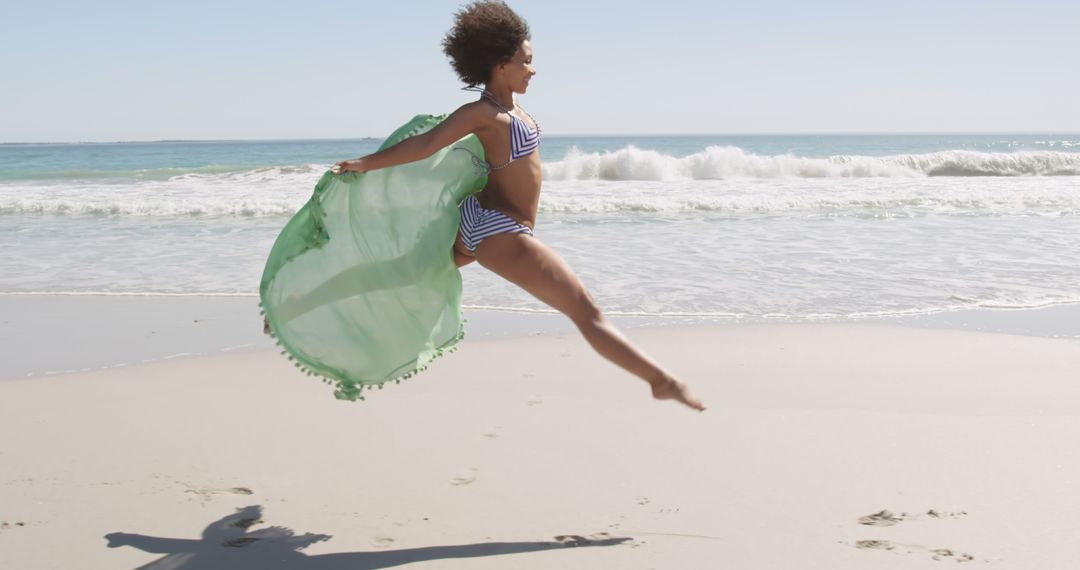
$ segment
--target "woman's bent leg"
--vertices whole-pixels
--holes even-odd
[[[657,399],[674,399],[694,409],[703,410],[705,406],[692,395],[686,385],[672,376],[636,347],[605,318],[586,289],[565,261],[552,249],[533,236],[521,234],[500,234],[486,239],[477,247],[476,258],[481,265],[522,288],[545,303],[566,315],[572,320],[592,347],[602,356],[649,383]]]

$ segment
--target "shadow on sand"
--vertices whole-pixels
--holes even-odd
[[[591,539],[575,535],[560,536],[549,542],[496,542],[361,552],[326,554],[308,556],[300,551],[314,544],[328,540],[332,536],[312,533],[297,535],[291,529],[273,526],[249,531],[251,527],[263,522],[261,506],[248,506],[209,524],[203,532],[201,540],[164,538],[116,532],[105,536],[110,548],[129,546],[151,553],[165,555],[154,562],[141,566],[136,570],[206,570],[221,569],[244,570],[267,569],[330,570],[372,570],[431,560],[481,557],[527,553],[571,547],[610,546],[626,543],[630,538]]]

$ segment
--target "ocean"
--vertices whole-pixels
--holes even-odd
[[[1080,135],[873,135],[545,137],[542,148],[544,183],[535,235],[563,254],[608,314],[748,321],[802,321],[936,313],[975,308],[1033,308],[1080,302]],[[303,204],[328,164],[374,151],[380,139],[280,141],[177,141],[116,143],[0,145],[0,295],[41,294],[175,296],[256,296],[265,256],[288,217]],[[545,306],[475,264],[463,269],[466,307],[535,313]]]

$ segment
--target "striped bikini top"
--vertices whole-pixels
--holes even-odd
[[[532,127],[525,121],[519,118],[509,109],[500,104],[488,90],[473,87],[464,89],[478,92],[502,111],[508,114],[511,120],[510,131],[511,150],[509,159],[505,163],[496,166],[480,159],[474,155],[474,163],[486,171],[500,170],[508,166],[514,161],[532,153],[540,146],[541,132],[539,124],[532,116],[526,113],[536,126]]]

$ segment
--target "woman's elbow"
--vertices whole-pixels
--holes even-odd
[[[425,133],[412,138],[413,146],[410,150],[413,156],[411,160],[422,160],[427,158],[434,154],[438,149],[436,142],[428,133]]]

